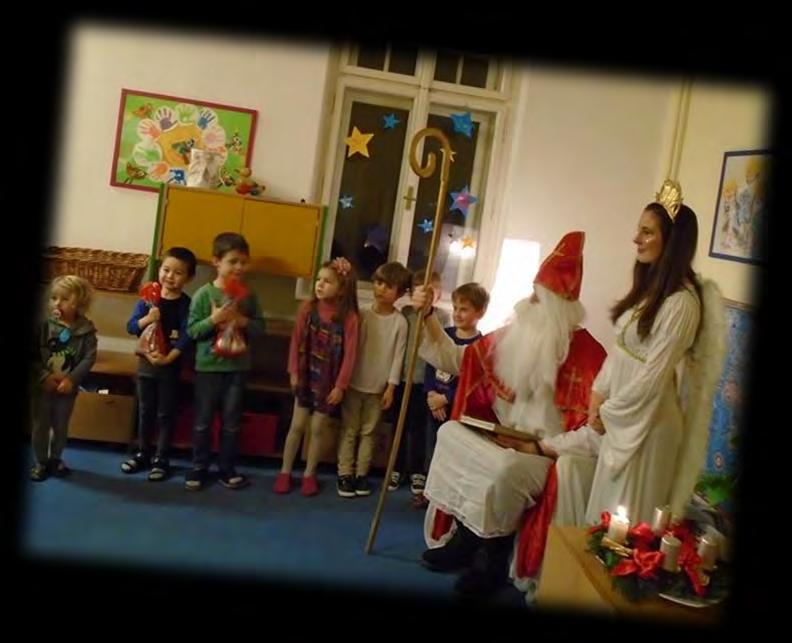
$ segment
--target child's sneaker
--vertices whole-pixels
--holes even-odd
[[[71,469],[67,467],[63,461],[59,458],[54,458],[49,462],[49,466],[51,474],[56,477],[65,477],[71,474]]]
[[[366,476],[357,476],[355,479],[355,494],[359,496],[367,496],[371,494],[371,489],[370,485]]]
[[[410,478],[410,489],[411,493],[415,496],[423,494],[425,487],[426,480],[426,476],[421,474],[413,474]]]
[[[339,496],[348,498],[355,497],[356,493],[356,490],[353,476],[349,475],[345,475],[343,476],[339,476],[337,482],[337,492]]]
[[[301,487],[301,491],[302,495],[307,496],[313,496],[319,494],[319,487],[317,477],[314,475],[304,475],[302,479]]]
[[[273,488],[273,491],[278,494],[285,494],[290,492],[291,488],[292,478],[290,473],[284,473],[282,472],[277,475]]]
[[[238,473],[233,469],[226,471],[221,471],[219,477],[220,482],[227,488],[232,489],[238,489],[247,486],[248,482],[247,478],[243,475]]]
[[[398,489],[400,485],[401,481],[401,473],[397,471],[393,471],[391,474],[389,483],[387,489],[389,491],[394,491]]]
[[[37,482],[44,481],[48,477],[49,473],[47,465],[42,463],[36,463],[31,470],[30,475],[30,479]]]

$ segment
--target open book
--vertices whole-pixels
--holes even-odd
[[[525,441],[538,441],[541,437],[533,432],[517,430],[503,425],[463,414],[459,419],[460,422],[472,428],[491,433],[498,434]]]

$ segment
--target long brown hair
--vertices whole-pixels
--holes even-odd
[[[319,269],[326,268],[333,271],[336,275],[339,281],[339,289],[337,297],[338,303],[338,310],[334,317],[334,321],[342,323],[350,313],[359,314],[357,294],[357,280],[355,271],[350,262],[343,258],[338,258],[324,262]],[[312,308],[318,306],[318,298],[314,289],[312,301]]]
[[[613,324],[627,310],[640,305],[638,316],[638,336],[644,340],[650,332],[657,314],[666,298],[684,287],[686,281],[691,282],[701,300],[701,287],[692,268],[692,262],[696,251],[698,232],[697,218],[693,210],[687,206],[681,205],[676,218],[672,220],[663,205],[653,202],[646,206],[645,211],[651,213],[659,226],[663,245],[661,254],[657,260],[651,264],[636,261],[633,268],[633,284],[627,295],[616,303],[610,311]]]

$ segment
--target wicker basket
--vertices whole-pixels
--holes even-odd
[[[96,289],[127,292],[133,292],[138,289],[148,263],[149,255],[80,248],[67,248],[51,246],[45,249],[43,256],[45,261],[44,275],[49,280],[61,275],[74,274],[87,279]]]

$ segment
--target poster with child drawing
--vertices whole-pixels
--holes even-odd
[[[256,128],[257,111],[198,100],[123,89],[121,95],[110,184],[116,186],[140,190],[157,191],[162,183],[186,185],[193,149],[208,151],[219,166],[216,176],[216,184],[208,187],[228,191],[233,190],[241,168],[249,167]]]
[[[769,185],[768,176],[771,163],[770,152],[762,150],[726,152],[724,156],[710,246],[710,256],[741,262],[758,264],[763,262],[763,231],[768,215],[766,207],[766,196]]]

